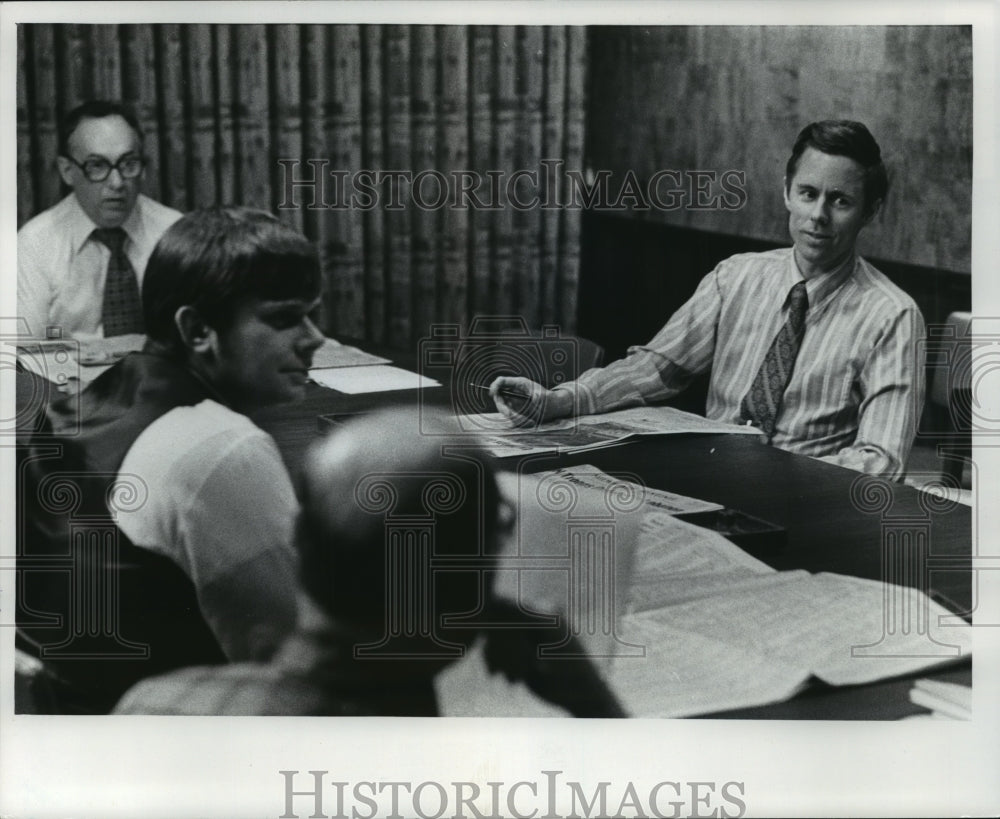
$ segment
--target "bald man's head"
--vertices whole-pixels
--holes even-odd
[[[316,602],[335,619],[384,633],[385,619],[391,608],[405,598],[408,610],[430,618],[438,635],[441,615],[475,611],[487,602],[482,599],[482,570],[475,568],[475,559],[495,554],[498,492],[492,467],[483,450],[420,431],[428,429],[428,419],[411,410],[390,410],[362,416],[342,426],[314,445],[307,457],[300,542],[303,585]],[[471,642],[474,632],[448,634],[447,641]],[[449,568],[448,558],[464,558],[465,568]],[[442,417],[438,422],[444,432],[449,422]]]

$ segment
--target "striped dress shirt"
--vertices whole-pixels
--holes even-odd
[[[904,469],[924,401],[923,319],[914,301],[865,260],[855,257],[838,270],[807,280],[808,307],[803,341],[777,417],[773,444],[783,449],[815,457],[861,471],[898,479]],[[647,345],[631,347],[625,358],[583,373],[578,380],[556,388],[573,391],[579,413],[595,413],[670,399],[683,390],[693,376],[711,371],[706,414],[711,419],[741,424],[741,404],[776,333],[787,319],[789,291],[802,278],[790,247],[762,253],[736,255],[724,261],[699,283],[696,291]]]

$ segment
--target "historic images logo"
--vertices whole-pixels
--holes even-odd
[[[664,211],[689,210],[693,211],[740,210],[747,204],[746,173],[740,170],[659,169],[642,181],[632,169],[617,177],[608,169],[582,171],[566,168],[563,159],[541,159],[536,167],[510,171],[461,169],[444,172],[435,169],[411,170],[362,169],[348,170],[332,168],[330,159],[294,159],[280,158],[282,197],[277,209],[338,210],[403,210],[411,205],[420,210],[456,209],[461,210],[590,210],[614,212],[659,210]]]

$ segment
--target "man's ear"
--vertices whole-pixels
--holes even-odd
[[[790,210],[789,193],[789,183],[786,175],[782,182],[782,188],[783,200],[786,210]]]
[[[63,156],[57,156],[56,160],[59,173],[62,180],[69,187],[75,187],[72,176],[72,172],[75,167],[71,160]]]
[[[186,348],[195,353],[205,353],[215,348],[217,332],[207,324],[196,309],[189,305],[179,307],[174,316],[174,323]]]
[[[864,225],[868,225],[879,213],[883,204],[883,199],[878,199],[873,204],[870,210],[866,215],[864,221]]]

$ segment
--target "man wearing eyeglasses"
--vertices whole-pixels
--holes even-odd
[[[160,237],[182,214],[139,193],[145,166],[142,133],[135,115],[118,102],[91,100],[69,111],[60,127],[58,167],[61,178],[73,191],[63,200],[26,223],[18,232],[18,315],[26,321],[29,334],[38,338],[88,338],[144,332],[139,292],[147,260]]]

